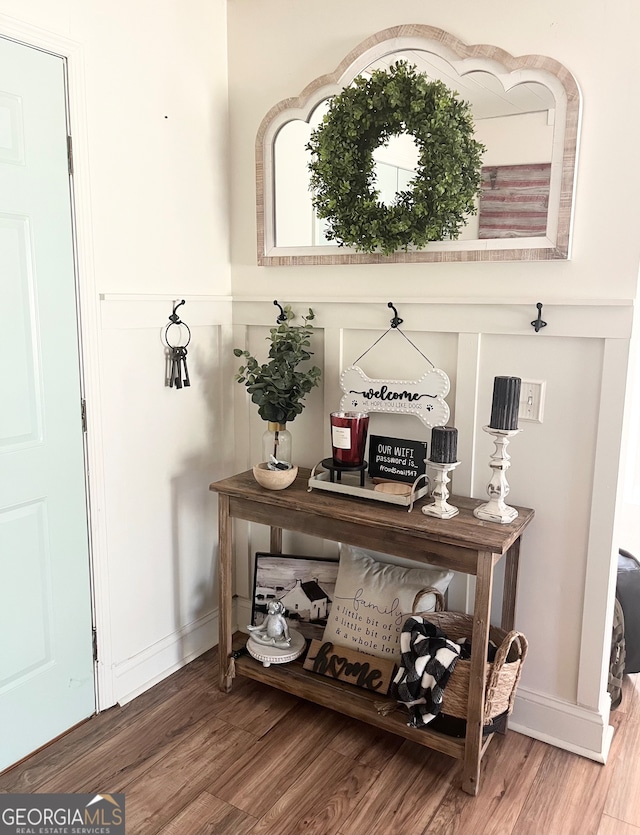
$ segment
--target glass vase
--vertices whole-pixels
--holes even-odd
[[[262,438],[263,461],[268,463],[272,456],[279,461],[291,463],[291,449],[292,439],[291,434],[286,428],[286,423],[268,422],[267,427]]]

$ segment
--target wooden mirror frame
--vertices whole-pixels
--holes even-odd
[[[256,139],[257,259],[259,266],[280,266],[481,261],[528,261],[568,259],[570,254],[571,228],[581,104],[580,90],[571,73],[554,59],[538,55],[513,56],[498,47],[487,45],[467,45],[449,33],[431,26],[416,24],[398,26],[381,31],[362,42],[341,62],[334,72],[317,78],[305,87],[298,97],[283,100],[270,109],[260,124]],[[374,61],[393,53],[408,50],[427,51],[444,58],[462,75],[475,71],[489,72],[501,80],[505,90],[524,82],[542,83],[552,91],[556,101],[556,124],[564,123],[563,136],[555,133],[551,170],[551,188],[546,237],[502,238],[435,242],[420,250],[398,251],[391,255],[357,252],[346,247],[322,246],[277,247],[275,232],[274,142],[279,131],[290,120],[308,121],[320,102],[338,93]]]

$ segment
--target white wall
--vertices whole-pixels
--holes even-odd
[[[640,117],[629,105],[623,79],[635,69],[633,33],[640,24],[640,8],[623,0],[604,8],[597,2],[542,3],[515,8],[502,0],[459,4],[425,4],[416,0],[353,2],[328,1],[317,7],[288,0],[243,0],[229,4],[229,71],[233,193],[231,233],[232,281],[235,323],[251,345],[257,329],[273,320],[272,298],[316,309],[325,377],[323,395],[309,403],[304,420],[321,430],[312,435],[292,425],[295,460],[311,466],[328,453],[327,413],[337,405],[339,371],[359,354],[355,351],[389,325],[388,300],[395,301],[410,337],[451,374],[455,389],[448,399],[460,436],[460,465],[454,486],[461,493],[482,496],[489,476],[488,461],[492,446],[482,427],[489,417],[492,376],[505,373],[548,382],[544,424],[522,424],[525,431],[512,442],[511,503],[534,507],[537,515],[523,542],[517,622],[531,644],[514,718],[515,728],[596,759],[605,757],[609,741],[605,670],[611,625],[612,565],[619,497],[619,463],[628,358],[640,251],[638,194],[640,174],[631,164]],[[558,263],[501,263],[258,268],[256,264],[254,141],[261,119],[279,100],[296,95],[318,75],[332,71],[351,49],[377,31],[402,23],[424,23],[445,29],[468,43],[492,43],[515,55],[537,53],[556,58],[575,75],[584,97],[572,260]],[[263,544],[264,533],[252,528],[242,546],[240,579],[247,577],[254,543]],[[548,327],[536,335],[529,323],[536,316],[535,302],[542,300]],[[248,406],[242,425],[253,449],[259,428]],[[394,354],[387,353],[366,370],[372,376],[383,376]],[[238,465],[248,464],[245,451]],[[624,131],[617,120],[624,113]]]
[[[102,707],[129,699],[216,641],[215,560],[215,503],[207,489],[210,482],[230,469],[225,452],[230,446],[231,421],[224,407],[230,373],[224,362],[229,354],[230,290],[228,236],[226,9],[225,0],[195,0],[186,6],[178,0],[113,0],[109,4],[72,0],[0,0],[0,33],[69,56],[71,121],[76,165],[75,190],[78,218],[79,277],[89,421],[89,461]],[[193,330],[188,359],[192,386],[181,391],[165,388],[163,334],[175,298],[188,301],[178,312]]]

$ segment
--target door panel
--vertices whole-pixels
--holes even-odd
[[[0,381],[0,659],[0,771],[95,712],[92,647],[90,584],[79,354],[70,193],[68,169],[64,66],[61,58],[0,38]]]
[[[19,652],[6,652],[6,662],[0,672],[0,693],[20,684],[25,677],[37,674],[52,663],[51,644],[50,638],[53,633],[50,570],[51,566],[46,533],[46,504],[42,501],[34,501],[18,507],[6,508],[0,513],[0,553],[5,554],[3,569],[11,579],[5,586],[0,613],[0,636],[19,635]],[[19,596],[10,593],[12,587],[28,589],[31,605],[25,606]]]
[[[24,164],[24,152],[22,106],[22,101],[19,96],[0,91],[0,162]]]
[[[33,272],[29,255],[31,248],[31,238],[28,218],[0,213],[0,274],[13,279],[3,282],[3,304],[11,316],[4,324],[6,341],[8,348],[0,357],[0,379],[11,382],[11,396],[4,397],[0,417],[0,451],[5,452],[14,451],[24,445],[42,441],[41,384],[39,364],[34,349],[37,333],[37,319],[35,310]]]

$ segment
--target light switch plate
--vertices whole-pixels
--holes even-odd
[[[520,420],[539,423],[543,423],[543,417],[546,385],[546,381],[538,380],[526,380],[522,379],[521,384],[518,419]]]

